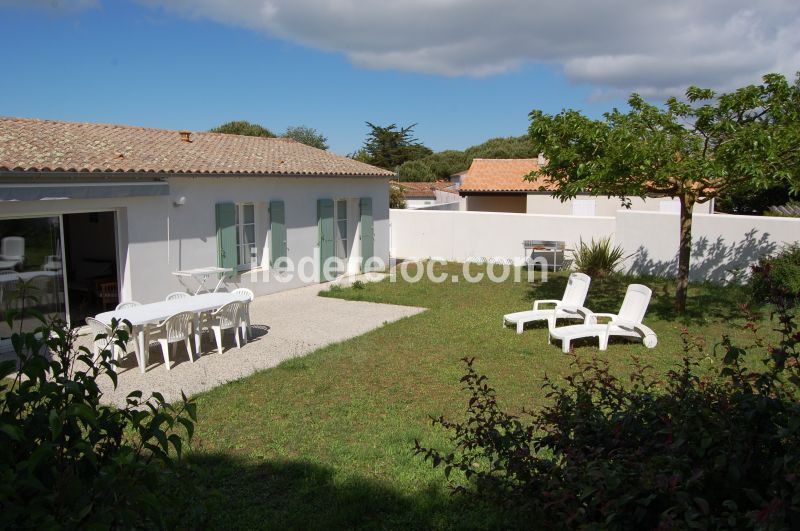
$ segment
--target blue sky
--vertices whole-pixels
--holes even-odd
[[[30,0],[43,6],[29,9],[19,0],[0,0],[0,18],[5,46],[0,47],[0,65],[5,79],[0,85],[0,115],[114,123],[200,131],[233,119],[246,119],[266,126],[279,134],[289,125],[310,125],[327,135],[332,150],[343,155],[360,147],[367,131],[364,121],[385,125],[418,123],[416,137],[435,150],[461,149],[493,137],[523,134],[528,126],[527,113],[535,107],[553,113],[570,106],[596,116],[616,105],[624,105],[624,94],[636,89],[655,97],[681,86],[688,72],[679,71],[651,86],[631,77],[637,66],[610,78],[608,72],[637,59],[628,54],[608,66],[608,53],[595,60],[585,50],[569,54],[560,49],[550,50],[544,40],[535,46],[541,56],[526,56],[516,39],[493,49],[492,44],[512,31],[498,23],[497,40],[490,34],[460,45],[456,32],[451,38],[438,35],[448,29],[448,22],[427,30],[416,25],[405,40],[396,34],[398,27],[377,28],[365,4],[363,26],[350,15],[346,33],[337,33],[307,17],[291,17],[289,4],[275,8],[275,2],[240,1],[230,10],[213,0],[202,0],[189,9],[187,1]],[[709,81],[723,85],[730,80],[722,73]],[[430,45],[416,50],[413,45],[431,38]],[[608,43],[609,49],[624,49],[625,43]],[[796,57],[788,56],[786,69],[794,68]],[[466,19],[453,28],[462,33]],[[430,16],[447,15],[440,10]]]

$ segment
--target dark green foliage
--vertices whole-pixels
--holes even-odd
[[[400,181],[413,182],[432,182],[436,180],[436,175],[428,165],[422,160],[414,160],[403,163],[398,169],[398,178]]]
[[[781,206],[787,203],[790,197],[788,187],[781,185],[763,189],[750,186],[745,186],[740,189],[732,189],[722,195],[715,200],[714,206],[716,211],[733,214],[748,215],[770,215],[769,208],[773,206]]]
[[[209,132],[230,134],[247,136],[266,137],[272,138],[277,136],[272,131],[258,124],[251,123],[243,120],[236,121],[231,121],[214,128]]]
[[[607,237],[595,241],[593,237],[589,243],[584,242],[581,237],[578,247],[574,254],[574,264],[577,270],[586,274],[593,278],[607,276],[617,272],[623,261],[631,255],[626,255],[621,245],[612,245],[611,238]]]
[[[365,122],[370,129],[363,147],[352,158],[386,169],[394,171],[405,162],[422,158],[432,153],[430,149],[419,142],[413,135],[413,129],[417,124],[399,128],[395,123],[388,126],[378,126],[369,122]]]
[[[800,338],[793,315],[779,303],[776,319],[781,340],[772,345],[765,341],[755,316],[750,316],[746,325],[752,332],[752,344],[742,348],[726,335],[717,347],[720,369],[700,378],[698,360],[703,344],[684,333],[684,362],[660,378],[636,359],[629,382],[615,377],[604,361],[573,356],[574,372],[562,383],[546,378],[544,385],[550,404],[525,414],[528,420],[505,412],[499,405],[496,392],[474,368],[474,359],[466,359],[467,373],[461,380],[470,396],[466,422],[453,422],[440,417],[432,421],[449,431],[455,450],[439,451],[416,444],[416,453],[443,469],[454,489],[502,504],[508,513],[521,515],[548,528],[567,529],[796,529],[800,523],[800,423],[798,345]]]
[[[286,138],[292,139],[309,146],[324,150],[328,150],[327,138],[321,133],[316,130],[316,129],[300,125],[302,126],[292,126],[288,127],[282,136]]]
[[[751,267],[750,287],[755,301],[762,302],[778,297],[786,298],[787,304],[795,305],[800,303],[800,244],[796,243],[786,246],[776,255],[761,258],[758,264]]]
[[[463,151],[453,150],[447,150],[435,153],[421,159],[403,164],[398,170],[398,176],[401,181],[428,181],[445,180],[455,173],[468,169],[474,158],[486,158],[490,159],[501,158],[534,158],[539,155],[527,135],[518,137],[494,138],[475,146],[470,147]]]
[[[203,502],[191,484],[183,484],[175,456],[180,459],[184,439],[178,434],[184,430],[191,438],[196,418],[194,402],[185,398],[175,406],[169,404],[157,393],[145,401],[139,392],[130,393],[123,409],[102,405],[98,379],[108,377],[116,384],[115,363],[108,348],[104,348],[97,361],[85,347],[75,348],[76,333],[58,321],[47,322],[39,315],[41,326],[31,333],[14,333],[11,339],[17,357],[0,365],[0,528],[61,529],[82,529],[191,527],[193,519],[202,515]],[[126,327],[119,322],[112,337],[97,336],[110,347],[113,343],[124,348],[127,338]],[[180,485],[180,490],[168,495],[155,493],[168,482]],[[6,319],[10,326],[16,313],[11,311]]]

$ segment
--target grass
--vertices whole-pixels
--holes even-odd
[[[481,283],[385,282],[332,291],[324,295],[350,299],[426,307],[430,310],[211,391],[198,396],[199,421],[188,462],[193,466],[192,477],[207,493],[211,528],[482,528],[507,526],[502,511],[450,495],[440,470],[434,470],[411,452],[415,439],[440,448],[448,445],[442,432],[430,427],[429,414],[461,418],[466,403],[458,381],[462,373],[461,357],[476,356],[478,370],[488,375],[504,406],[514,412],[543,403],[542,376],[568,374],[570,365],[558,346],[546,344],[546,327],[533,327],[521,335],[501,326],[502,314],[529,308],[533,299],[559,298],[566,282],[565,274],[556,274],[546,283]],[[618,373],[625,374],[634,355],[640,356],[661,373],[677,364],[682,354],[681,330],[685,327],[706,339],[709,352],[700,364],[712,367],[711,347],[726,333],[738,336],[736,305],[744,298],[740,288],[692,284],[686,317],[678,319],[672,311],[672,285],[665,280],[644,279],[655,291],[646,322],[659,336],[659,346],[652,350],[625,341],[613,342],[604,356]],[[592,284],[586,305],[598,311],[616,311],[630,278],[606,278]],[[595,342],[576,345],[581,356],[599,354]],[[439,266],[448,274],[460,272],[460,265]]]

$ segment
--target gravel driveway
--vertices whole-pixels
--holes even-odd
[[[250,307],[254,338],[238,351],[231,331],[224,338],[224,350],[221,355],[217,352],[213,338],[205,333],[202,347],[203,355],[191,364],[182,344],[177,345],[177,357],[173,350],[171,371],[166,371],[159,345],[151,345],[149,364],[144,375],[140,373],[132,352],[120,363],[118,387],[115,391],[107,377],[100,380],[105,402],[123,404],[127,394],[135,390],[142,390],[145,397],[155,390],[161,392],[169,402],[180,398],[181,389],[189,396],[277,365],[284,360],[305,355],[324,346],[360,335],[386,324],[425,311],[420,308],[318,297],[318,292],[328,285],[314,285],[265,296],[257,297]]]

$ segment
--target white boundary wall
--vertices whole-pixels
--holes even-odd
[[[462,262],[470,258],[524,258],[523,241],[527,239],[562,240],[571,243],[578,241],[581,235],[584,239],[605,236],[614,231],[615,217],[603,217],[551,216],[547,215],[454,211],[418,211],[392,209],[390,213],[391,235],[391,254],[396,257],[410,259],[441,258],[452,261]]]
[[[501,258],[521,260],[524,256],[523,241],[528,239],[565,241],[568,248],[574,248],[582,237],[585,241],[609,236],[632,256],[626,262],[626,270],[637,273],[674,276],[676,272],[679,235],[679,215],[670,213],[619,210],[614,217],[584,217],[563,215],[513,214],[505,213],[390,210],[391,256],[408,259],[440,258],[461,262],[471,258]],[[800,219],[716,214],[694,214],[691,279],[721,281],[730,278],[736,271],[743,272],[762,255],[776,252],[783,244],[800,241]]]

